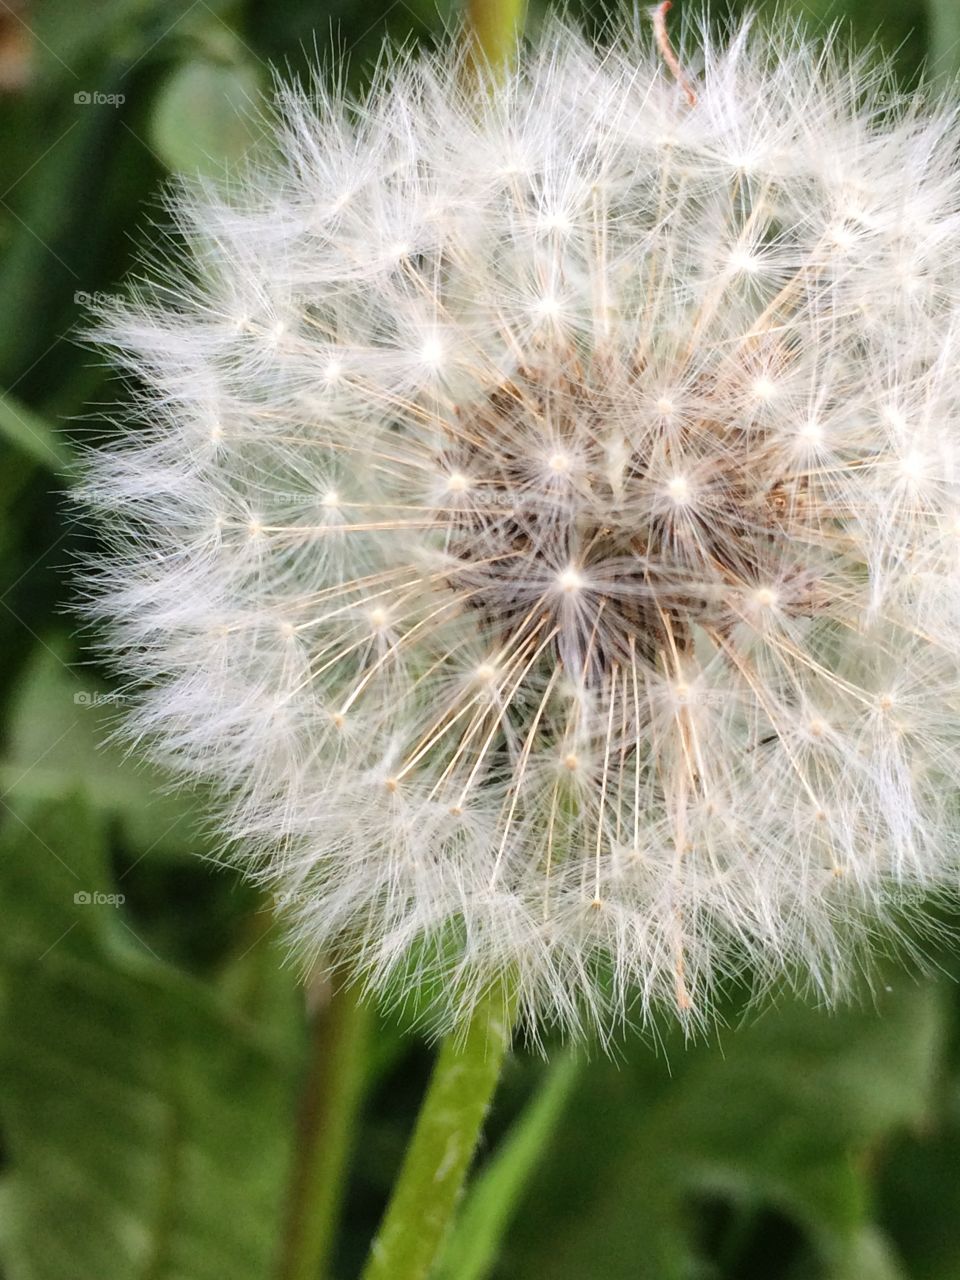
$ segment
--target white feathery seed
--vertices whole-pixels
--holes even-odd
[[[84,494],[103,519],[108,545],[87,580],[122,670],[143,685],[128,727],[143,749],[219,790],[237,859],[286,902],[302,954],[332,958],[377,990],[433,984],[444,1026],[458,1023],[492,982],[515,982],[527,1026],[601,1033],[669,1008],[694,1025],[709,1019],[718,982],[746,973],[758,987],[785,977],[832,1001],[845,991],[873,936],[915,899],[957,886],[960,753],[960,131],[953,106],[897,95],[889,68],[807,40],[784,22],[764,33],[745,23],[717,42],[705,22],[683,42],[673,73],[647,22],[624,29],[601,51],[565,22],[552,22],[498,88],[472,82],[451,49],[388,59],[360,102],[322,84],[284,90],[275,159],[255,163],[225,190],[183,187],[170,203],[187,250],[99,325],[140,389],[120,439],[92,457]]]

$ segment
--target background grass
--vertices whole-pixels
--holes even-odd
[[[175,169],[220,171],[256,140],[237,112],[269,84],[269,64],[300,68],[335,39],[359,83],[384,37],[430,41],[450,12],[428,0],[0,0],[0,839],[0,1160],[0,1275],[18,1280],[268,1280],[280,1255],[296,1113],[308,1039],[304,994],[285,958],[276,924],[254,894],[208,861],[215,848],[190,797],[157,794],[158,778],[97,746],[119,694],[78,644],[65,571],[88,539],[64,498],[73,442],[98,426],[96,404],[115,394],[75,334],[90,296],[118,292],[163,180]],[[454,1242],[443,1280],[960,1280],[960,1014],[951,949],[945,944],[932,977],[914,979],[895,969],[859,1007],[829,1016],[785,998],[742,1028],[735,1021],[708,1044],[625,1044],[621,1058],[553,1068],[520,1053],[512,1062],[484,1150],[466,1233]],[[424,1042],[381,1020],[364,1070],[362,1119],[336,1253],[336,1275],[355,1275],[396,1170],[430,1060]],[[798,5],[812,26],[849,18],[858,39],[877,34],[911,82],[928,51],[943,76],[958,67],[960,0],[859,0],[830,4]],[[599,25],[605,11],[592,5],[583,17]]]

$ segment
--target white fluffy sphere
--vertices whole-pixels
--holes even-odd
[[[276,159],[256,163],[224,190],[184,189],[171,201],[187,253],[104,321],[101,336],[118,350],[142,391],[120,440],[93,457],[85,491],[109,533],[91,588],[123,670],[143,684],[129,728],[160,757],[224,795],[224,827],[245,866],[283,897],[306,955],[327,955],[377,988],[435,980],[444,1021],[456,1023],[490,983],[511,982],[532,1027],[612,1029],[667,1005],[689,1020],[707,1017],[718,979],[746,971],[761,985],[784,974],[835,998],[878,926],[920,896],[957,885],[960,751],[960,175],[955,111],[894,94],[890,73],[809,43],[784,25],[765,35],[742,26],[716,45],[703,31],[683,54],[688,89],[668,72],[646,24],[599,52],[568,25],[552,24],[498,88],[472,87],[450,51],[395,59],[357,104],[331,88],[284,93]]]

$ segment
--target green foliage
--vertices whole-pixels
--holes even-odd
[[[220,62],[207,58],[195,57],[176,66],[165,80],[157,99],[151,121],[150,137],[157,154],[172,171],[190,175],[197,172],[212,176],[222,175],[241,160],[258,138],[251,115],[257,107],[261,84],[256,69],[241,60]]]
[[[4,1087],[0,1107],[11,1163],[4,1210],[4,1255],[15,1280],[61,1280],[65,1276],[111,1277],[258,1278],[268,1274],[276,1250],[286,1173],[290,1163],[295,1058],[264,1043],[258,1029],[212,990],[165,963],[139,938],[116,901],[101,825],[83,800],[67,798],[50,805],[13,810],[0,835],[0,886],[12,921],[2,945]]]
[[[188,857],[207,850],[198,822],[198,800],[186,792],[170,793],[168,779],[131,758],[119,745],[105,741],[121,710],[124,698],[91,672],[67,665],[71,648],[61,637],[51,636],[39,641],[15,688],[9,713],[5,749],[0,756],[0,788],[35,803],[52,802],[70,790],[80,790],[100,816],[115,819],[126,847],[158,856]]]
[[[0,645],[0,895],[4,913],[0,947],[0,1275],[15,1280],[273,1280],[286,1225],[295,1117],[308,1040],[302,988],[265,903],[214,866],[220,847],[199,818],[204,798],[165,789],[163,777],[104,741],[122,698],[90,651],[71,639],[74,599],[65,570],[90,543],[62,494],[80,447],[113,431],[107,406],[121,391],[76,337],[97,294],[117,294],[171,172],[223,174],[260,140],[256,95],[270,91],[270,62],[297,72],[332,49],[354,83],[367,74],[383,37],[429,40],[458,7],[429,1],[266,0],[37,0],[17,19],[0,3],[0,66],[16,66],[0,90]],[[629,1043],[621,1062],[515,1057],[438,1280],[957,1280],[960,1275],[960,1075],[956,1053],[960,1006],[947,977],[913,982],[896,972],[875,1002],[831,1016],[789,1000],[704,1045]],[[357,1275],[411,1126],[430,1060],[421,1042],[384,1018],[367,1051],[368,1090],[332,1276]],[[795,8],[813,25],[851,18],[856,39],[878,33],[908,81],[916,77],[927,43],[944,78],[959,66],[957,0],[894,0],[812,0]],[[572,7],[598,25],[609,10],[586,2]]]
[[[583,1065],[577,1057],[571,1054],[559,1057],[536,1088],[530,1100],[470,1189],[438,1268],[438,1280],[484,1280],[493,1273],[502,1241],[531,1179],[536,1173],[559,1123]]]
[[[31,459],[48,468],[63,470],[68,466],[69,453],[63,440],[49,423],[24,405],[19,404],[11,397],[5,397],[0,400],[0,434],[25,458]]]
[[[612,1280],[726,1275],[710,1266],[692,1206],[724,1205],[726,1245],[735,1256],[748,1246],[764,1212],[790,1221],[819,1277],[857,1276],[856,1260],[863,1248],[879,1248],[872,1213],[872,1162],[880,1144],[893,1133],[926,1122],[932,1114],[944,1033],[944,993],[932,985],[919,987],[899,977],[895,989],[881,992],[876,1008],[850,1009],[831,1016],[792,1002],[708,1045],[670,1045],[658,1062],[630,1049],[631,1064],[619,1070],[599,1063],[583,1086],[588,1124],[564,1134],[570,1148],[557,1151],[552,1193],[538,1184],[538,1193],[562,1209],[545,1246],[536,1241],[537,1263],[545,1280],[570,1280],[593,1273]],[[562,1212],[573,1201],[582,1206],[578,1215]]]

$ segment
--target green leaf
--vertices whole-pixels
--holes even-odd
[[[12,444],[19,452],[46,467],[57,472],[64,472],[70,465],[70,453],[65,441],[47,421],[8,394],[0,393],[0,435]]]
[[[911,1280],[910,1276],[896,1255],[890,1243],[875,1226],[870,1225],[863,1228],[851,1242],[849,1252],[841,1268],[832,1272],[829,1280],[888,1280]]]
[[[958,1280],[957,1226],[960,1221],[960,1181],[957,1177],[957,1154],[960,1149],[960,1072],[955,1060],[941,1083],[936,1110],[927,1123],[915,1128],[885,1152],[879,1175],[879,1195],[883,1224],[908,1264],[911,1280]],[[958,1008],[955,994],[954,1024],[956,1028]],[[953,1053],[955,1059],[958,1047],[954,1038]]]
[[[23,800],[55,800],[71,790],[81,789],[99,813],[117,819],[126,843],[133,852],[184,855],[206,847],[199,833],[198,802],[187,793],[168,794],[169,778],[129,759],[120,747],[106,741],[124,700],[81,668],[68,666],[69,646],[58,636],[42,642],[21,680],[10,711],[6,750],[0,761],[0,790]]]
[[[955,0],[927,0],[929,31],[929,55],[932,71],[943,83],[944,88],[954,87],[960,68],[960,8]]]
[[[1,1115],[9,1160],[0,1251],[10,1280],[221,1280],[263,1280],[274,1264],[288,1167],[294,1080],[302,1045],[288,1045],[285,1055],[267,1047],[255,1029],[202,986],[155,957],[136,936],[115,900],[98,823],[88,805],[76,798],[44,811],[28,806],[0,830],[0,886],[18,924],[0,943],[0,968],[4,988]]]
[[[570,1055],[560,1058],[550,1069],[540,1090],[532,1099],[470,1188],[439,1266],[437,1280],[486,1280],[495,1266],[501,1242],[551,1138],[580,1074],[581,1061]]]
[[[649,1048],[630,1047],[631,1069],[598,1065],[569,1108],[576,1122],[562,1127],[540,1191],[539,1206],[552,1216],[538,1222],[535,1241],[520,1219],[510,1238],[512,1271],[542,1280],[579,1280],[588,1274],[608,1280],[684,1280],[714,1274],[698,1233],[702,1204],[718,1202],[734,1209],[765,1211],[791,1220],[823,1270],[849,1275],[871,1221],[874,1200],[871,1170],[877,1147],[923,1121],[931,1110],[944,1040],[944,990],[935,984],[899,977],[877,995],[876,1008],[848,1008],[832,1015],[786,1000],[749,1025],[724,1033],[718,1043],[686,1047],[674,1041],[656,1057]]]
[[[198,57],[177,66],[164,83],[154,107],[150,130],[151,142],[157,153],[172,171],[187,174],[223,175],[225,168],[237,163],[255,142],[258,136],[251,116],[261,94],[256,70],[245,62],[225,63]]]
[[[142,62],[167,56],[171,44],[197,38],[204,29],[229,17],[236,0],[205,0],[201,5],[182,0],[102,0],[79,11],[73,0],[45,0],[30,13],[31,26],[37,35],[35,54],[41,75],[74,81],[80,67],[89,73],[91,67],[115,60],[134,69]],[[75,87],[104,88],[102,84],[86,81]]]

